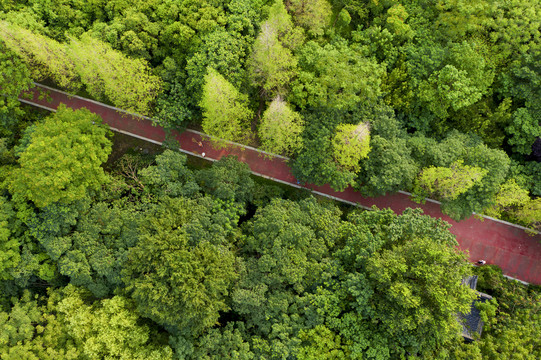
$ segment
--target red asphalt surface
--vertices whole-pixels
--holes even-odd
[[[462,250],[468,250],[471,262],[483,259],[489,264],[497,264],[506,275],[530,283],[541,285],[541,234],[528,235],[523,228],[504,222],[488,218],[480,219],[473,216],[458,223],[442,213],[439,204],[428,201],[424,204],[418,204],[410,200],[408,194],[398,193],[372,198],[364,197],[350,188],[338,193],[327,186],[302,185],[318,193],[365,207],[390,208],[398,214],[407,208],[422,208],[426,214],[445,220],[452,225],[450,230],[456,237]],[[39,99],[37,87],[28,92],[33,99],[21,100],[25,103],[53,110],[63,103],[72,109],[86,108],[102,117],[104,122],[114,130],[130,135],[160,143],[165,139],[165,131],[160,127],[153,125],[150,119],[130,115],[110,106],[52,89],[41,85],[36,85],[48,94],[47,99]],[[226,148],[217,149],[206,135],[188,130],[182,133],[174,132],[173,134],[179,142],[182,151],[200,157],[205,153],[205,159],[217,160],[226,155],[236,155],[240,161],[247,163],[254,173],[282,182],[297,186],[297,182],[292,174],[285,158],[262,153],[258,150],[237,145],[230,145]]]

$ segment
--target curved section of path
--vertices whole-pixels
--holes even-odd
[[[442,213],[438,202],[429,201],[421,205],[411,201],[408,193],[402,192],[374,198],[364,197],[349,188],[342,192],[336,192],[327,185],[323,186],[305,185],[315,193],[369,209],[373,206],[380,208],[390,208],[398,213],[409,207],[421,207],[426,214],[445,220],[451,224],[451,232],[455,234],[461,249],[469,251],[471,262],[483,259],[502,268],[506,275],[528,283],[541,284],[541,236],[538,232],[536,235],[527,234],[525,228],[502,221],[486,217],[471,217],[458,223]],[[25,103],[53,111],[62,103],[74,109],[86,108],[102,117],[112,130],[158,144],[165,140],[165,131],[160,127],[155,126],[149,118],[137,116],[98,102],[69,94],[41,85],[37,85],[19,100]],[[265,153],[256,149],[232,143],[227,148],[217,149],[213,147],[209,137],[199,132],[188,130],[181,133],[173,132],[172,134],[180,143],[181,151],[194,156],[204,157],[209,160],[217,160],[226,155],[236,155],[240,161],[247,163],[254,174],[300,188],[287,163],[288,159],[283,157]]]

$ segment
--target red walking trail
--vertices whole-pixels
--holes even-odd
[[[315,193],[367,208],[374,206],[381,209],[390,208],[398,214],[407,208],[422,208],[425,213],[437,218],[441,218],[452,225],[450,231],[455,234],[461,249],[469,251],[470,261],[475,262],[483,258],[489,264],[497,264],[506,275],[529,283],[541,284],[541,234],[528,235],[523,227],[486,217],[482,219],[473,216],[458,223],[442,213],[437,202],[428,201],[421,205],[411,201],[407,193],[402,192],[374,198],[364,197],[350,188],[338,193],[327,186],[302,185]],[[86,108],[102,117],[104,121],[115,131],[160,144],[166,137],[163,128],[153,125],[150,119],[129,114],[113,107],[37,84],[35,88],[29,91],[29,98],[25,97],[21,99],[22,102],[54,111],[62,102],[72,109]],[[178,140],[183,152],[200,157],[205,153],[204,157],[210,160],[217,160],[226,155],[236,155],[240,161],[247,163],[254,174],[294,186],[299,187],[287,164],[287,158],[264,153],[256,149],[232,143],[226,148],[218,149],[213,146],[208,136],[195,131],[188,130],[181,133],[173,132],[173,136]],[[45,91],[47,96],[39,98],[38,93]]]

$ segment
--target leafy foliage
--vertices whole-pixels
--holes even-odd
[[[351,170],[358,170],[360,160],[367,157],[370,150],[370,140],[369,125],[366,123],[362,123],[358,125],[339,125],[336,130],[336,134],[333,141],[333,149],[334,157],[341,166]]]
[[[383,195],[388,192],[394,192],[401,189],[410,187],[418,171],[418,166],[415,161],[411,158],[411,150],[406,147],[405,139],[397,138],[391,141],[377,135],[371,138],[371,156],[363,162],[362,161],[356,187],[360,188],[361,193],[371,196]]]
[[[348,47],[344,41],[322,46],[311,40],[300,49],[299,58],[299,64],[302,70],[292,85],[291,101],[302,108],[309,107],[324,107],[340,109],[351,109],[361,103],[375,100],[380,93],[380,85],[383,71],[379,65],[372,60],[364,56],[362,52],[354,48]]]
[[[107,158],[111,150],[111,144],[108,138],[108,130],[101,126],[101,118],[85,109],[74,111],[60,105],[56,114],[47,118],[43,123],[36,125],[27,148],[22,152],[18,161],[20,166],[11,172],[9,189],[15,195],[32,201],[39,207],[44,207],[55,202],[69,203],[82,198],[90,191],[99,189],[101,185],[107,182],[107,178],[100,166]]]
[[[463,165],[461,161],[457,161],[448,168],[440,168],[432,167],[425,169],[421,172],[416,185],[421,192],[430,195],[436,195],[437,198],[448,200],[454,200],[461,194],[467,191],[477,183],[486,175],[487,171],[480,168]]]
[[[278,95],[270,104],[263,114],[259,130],[259,136],[262,143],[261,148],[266,151],[277,154],[290,155],[299,151],[302,147],[302,140],[301,135],[304,124],[300,114],[292,110],[290,106]]]
[[[4,114],[15,109],[19,105],[18,98],[23,90],[27,90],[30,84],[30,72],[27,66],[16,56],[14,52],[8,50],[4,44],[0,43],[0,75],[0,87],[2,94],[0,98],[0,114]]]
[[[306,129],[303,134],[303,146],[292,165],[292,172],[299,181],[313,183],[317,185],[322,185],[328,183],[333,189],[342,190],[352,183],[355,177],[354,173],[340,167],[333,157],[332,144],[333,129],[341,119],[342,112],[336,111],[327,111],[321,110],[319,114],[307,114],[303,117],[306,124]]]
[[[202,126],[204,131],[208,134],[223,139],[234,141],[243,140],[246,136],[252,115],[252,113],[246,105],[246,98],[231,84],[220,74],[212,68],[208,68],[200,104],[203,112],[203,121]]]
[[[32,77],[37,80],[41,80],[45,78],[51,78],[61,86],[69,89],[73,91],[80,88],[80,82],[73,62],[69,56],[64,46],[54,40],[42,35],[34,33],[19,26],[11,24],[3,20],[0,20],[0,37],[7,48],[18,55],[30,68],[32,72]]]
[[[150,188],[151,192],[161,196],[167,196],[176,197],[180,196],[187,197],[192,197],[198,192],[199,188],[195,180],[195,176],[190,170],[185,167],[187,156],[171,150],[167,150],[156,157],[156,165],[148,167],[139,171],[142,183]]]
[[[247,164],[237,161],[235,157],[231,156],[227,156],[218,161],[209,169],[205,169],[200,171],[197,176],[198,181],[204,191],[218,199],[225,201],[234,201],[245,206],[252,198],[254,183],[250,176],[251,176],[250,170]]]
[[[125,110],[145,115],[151,112],[151,104],[161,90],[161,85],[158,77],[151,75],[147,64],[143,61],[136,59],[130,59],[121,53],[112,49],[108,44],[99,41],[89,36],[84,36],[79,40],[71,39],[67,52],[73,63],[77,73],[89,93],[98,98],[107,98],[119,107]]]
[[[233,282],[237,277],[235,256],[225,245],[213,243],[196,238],[197,243],[190,243],[185,225],[197,214],[197,205],[195,201],[181,198],[166,199],[144,218],[138,244],[129,250],[127,264],[122,271],[122,278],[136,302],[138,311],[143,315],[176,332],[180,331],[187,334],[197,334],[217,323],[220,311],[228,311],[225,298]]]
[[[285,95],[290,81],[295,74],[297,62],[290,49],[296,47],[297,40],[294,38],[298,37],[297,32],[293,25],[291,17],[287,12],[282,0],[276,0],[269,10],[269,19],[261,24],[259,34],[255,41],[251,57],[248,66],[252,80],[257,85],[261,87],[268,98],[273,98],[279,95]]]

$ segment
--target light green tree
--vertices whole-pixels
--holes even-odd
[[[253,40],[247,41],[248,39],[237,32],[222,29],[211,32],[201,38],[201,42],[198,47],[194,50],[194,54],[187,59],[185,68],[187,76],[186,83],[186,90],[194,93],[190,98],[196,100],[201,97],[202,90],[205,82],[205,76],[207,73],[207,68],[211,67],[218,72],[235,87],[241,86],[246,76],[246,68],[245,64],[249,49]],[[198,104],[195,100],[193,104]]]
[[[51,78],[61,86],[72,91],[80,89],[80,81],[73,60],[69,57],[65,46],[52,39],[39,34],[34,33],[19,26],[11,24],[3,20],[0,20],[0,38],[8,49],[12,51],[16,54],[28,65],[31,70],[33,79],[38,80],[42,80],[46,78]]]
[[[541,136],[541,126],[540,120],[525,108],[518,108],[513,114],[512,119],[508,127],[505,129],[509,136],[508,142],[513,148],[513,150],[517,153],[525,155],[530,155],[532,151],[532,146],[537,138],[537,137]]]
[[[34,296],[27,290],[19,299],[14,298],[9,312],[0,312],[0,357],[7,360],[27,359],[31,360],[82,359],[157,360],[173,358],[172,350],[167,344],[167,338],[143,321],[135,310],[133,300],[120,296],[116,296],[110,299],[92,301],[89,293],[72,285],[61,289],[48,291],[49,298]]]
[[[361,123],[357,125],[347,124],[339,125],[336,130],[336,134],[333,140],[333,153],[336,160],[340,165],[349,170],[358,171],[359,169],[359,161],[362,159],[367,157],[370,150],[370,129],[368,123]]]
[[[142,60],[129,58],[118,51],[112,49],[110,45],[102,42],[88,35],[84,35],[79,39],[72,38],[69,43],[64,44],[5,21],[0,21],[0,37],[9,49],[18,55],[30,66],[34,80],[41,80],[49,77],[60,86],[71,91],[78,91],[83,83],[91,95],[99,99],[107,98],[117,106],[129,111],[144,114],[149,114],[151,104],[161,90],[161,84],[158,77],[150,74],[150,70],[147,63]]]
[[[75,111],[60,105],[56,114],[46,118],[44,122],[36,124],[28,146],[21,154],[18,160],[20,167],[14,169],[9,177],[9,190],[16,196],[33,201],[37,207],[44,207],[54,202],[69,203],[86,196],[89,190],[98,190],[108,179],[100,165],[106,161],[111,150],[111,143],[108,137],[109,131],[101,125],[101,118],[85,109]]]
[[[58,303],[56,311],[64,326],[65,333],[71,337],[74,345],[81,353],[84,358],[117,359],[122,360],[173,359],[172,349],[164,342],[166,338],[157,333],[156,329],[151,329],[149,325],[144,323],[136,311],[133,300],[120,296],[115,296],[110,299],[106,299],[88,304],[84,301],[89,298],[89,294],[69,284],[63,291],[63,296]],[[52,295],[50,301],[55,300],[56,296]]]
[[[293,111],[289,105],[278,95],[271,103],[263,115],[259,129],[259,136],[261,140],[261,148],[266,151],[289,156],[297,152],[302,146],[302,141],[301,134],[304,128],[304,123],[301,117],[297,112]]]
[[[497,217],[501,216],[502,212],[507,212],[518,209],[526,204],[530,201],[529,192],[518,185],[514,179],[510,179],[501,185],[499,192],[495,196],[493,206],[488,208],[485,212],[486,215]]]
[[[203,113],[203,119],[202,126],[205,133],[226,140],[237,141],[245,139],[249,132],[250,121],[253,116],[252,112],[247,106],[247,97],[242,94],[220,74],[212,68],[208,68],[203,89],[203,95],[200,103]]]
[[[151,74],[147,63],[139,59],[130,59],[117,50],[113,50],[111,46],[87,35],[79,39],[71,39],[67,50],[67,54],[73,64],[77,73],[91,95],[100,98],[109,98],[115,105],[128,111],[146,115],[150,113],[151,104],[161,90],[161,84],[159,78]]]
[[[458,160],[449,167],[430,167],[423,170],[418,177],[415,187],[420,196],[426,196],[433,195],[441,199],[448,200],[454,200],[461,194],[465,193],[476,184],[478,184],[489,171],[475,166],[464,165],[462,160]]]
[[[7,49],[5,45],[1,42],[0,43],[0,114],[8,112],[18,107],[19,103],[18,98],[23,90],[27,90],[31,83],[30,70],[13,51]]]
[[[273,28],[271,22],[268,21],[262,24],[260,32],[254,44],[253,49],[252,56],[249,63],[250,74],[253,82],[264,90],[267,97],[271,98],[279,94],[285,95],[290,80],[295,74],[295,69],[297,62],[291,51],[283,46],[281,42],[278,38],[278,30]]]

